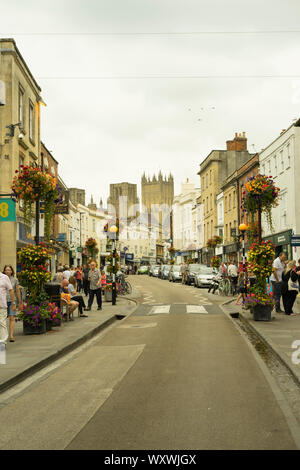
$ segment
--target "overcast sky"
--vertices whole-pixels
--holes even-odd
[[[126,182],[137,183],[140,194],[140,181],[143,171],[152,176],[160,170],[165,174],[173,173],[175,181],[175,193],[180,193],[180,184],[188,178],[199,187],[199,165],[212,149],[225,149],[226,141],[234,137],[235,132],[246,132],[249,152],[260,151],[300,115],[300,64],[299,57],[300,35],[300,0],[140,0],[28,0],[0,0],[1,26],[0,37],[14,37],[24,58],[40,86],[47,107],[42,109],[42,139],[59,163],[60,174],[69,187],[82,187],[98,203],[101,196],[106,203],[110,183]],[[207,34],[172,34],[170,33],[196,33],[207,32]]]

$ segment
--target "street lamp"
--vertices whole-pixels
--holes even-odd
[[[246,275],[245,256],[245,232],[248,228],[249,227],[245,224],[243,223],[239,225],[239,231],[241,232],[242,236],[242,251],[243,265],[243,269],[244,287],[244,291],[246,295],[247,293],[247,288]]]
[[[116,225],[114,225],[110,227],[109,230],[112,235],[113,245],[113,273],[112,292],[112,305],[116,305],[116,244],[118,228]]]

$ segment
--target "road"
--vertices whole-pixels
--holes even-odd
[[[6,424],[0,438],[0,449],[183,449],[296,449],[288,424],[271,388],[248,345],[218,305],[218,297],[206,295],[206,291],[143,276],[130,276],[130,282],[143,293],[141,303],[132,315],[112,328],[79,353],[41,378],[32,382],[28,388],[0,403],[0,421]]]

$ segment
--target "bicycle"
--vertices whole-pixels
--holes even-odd
[[[231,288],[231,284],[228,278],[222,278],[219,284],[219,295],[223,295],[228,296]]]
[[[131,294],[132,292],[132,288],[131,284],[127,281],[124,279],[128,276],[125,276],[123,273],[122,275],[118,276],[117,280],[118,292],[120,295]]]

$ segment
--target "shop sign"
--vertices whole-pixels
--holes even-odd
[[[300,246],[300,236],[294,235],[296,236],[291,236],[291,246]]]
[[[0,222],[4,222],[8,221],[11,222],[15,222],[16,220],[16,213],[15,202],[10,198],[0,198]]]

